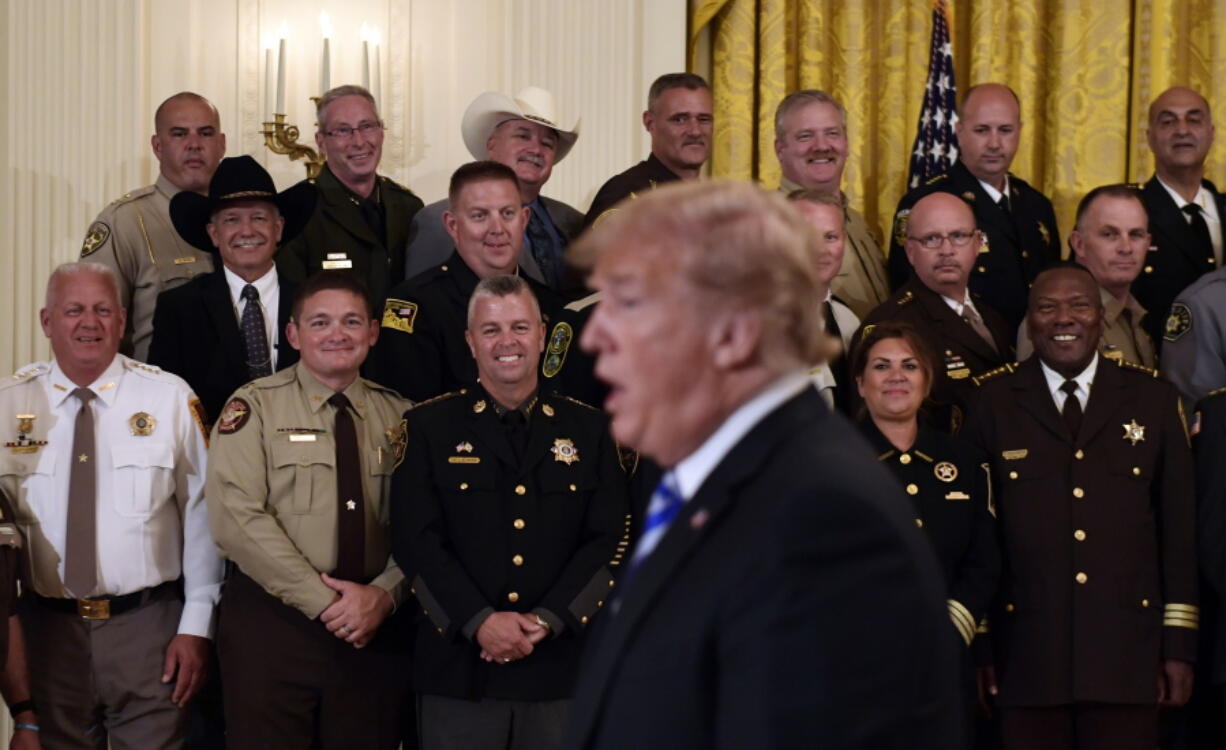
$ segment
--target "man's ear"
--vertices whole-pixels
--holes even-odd
[[[762,321],[759,313],[746,311],[724,313],[717,319],[710,329],[709,344],[712,355],[712,361],[718,368],[726,370],[736,369],[755,359],[761,347],[762,339]]]

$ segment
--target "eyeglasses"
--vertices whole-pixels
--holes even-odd
[[[374,133],[383,129],[382,123],[367,121],[359,124],[356,128],[344,125],[322,132],[327,137],[342,140],[347,140],[354,136],[355,133],[359,133],[364,137],[369,137]]]
[[[909,239],[917,242],[926,249],[934,250],[940,248],[947,239],[951,246],[957,248],[965,247],[979,236],[978,230],[967,232],[956,230],[946,234],[939,234],[935,233],[922,236],[923,237],[908,236]]]

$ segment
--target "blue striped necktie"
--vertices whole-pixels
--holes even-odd
[[[637,544],[623,583],[629,580],[642,562],[655,548],[671,523],[684,507],[685,501],[678,488],[675,473],[671,471],[664,475],[653,493],[649,505],[643,532]]]

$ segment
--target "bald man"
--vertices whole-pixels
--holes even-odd
[[[888,262],[892,288],[896,289],[906,282],[912,269],[903,250],[908,234],[908,219],[918,199],[937,191],[954,194],[969,202],[985,239],[968,280],[972,291],[984,297],[1015,331],[1025,315],[1029,285],[1043,266],[1061,257],[1059,234],[1051,201],[1041,193],[1008,171],[1019,147],[1022,125],[1019,100],[1012,90],[999,83],[986,83],[971,87],[962,100],[955,129],[958,140],[958,161],[947,172],[908,192],[900,202],[894,220],[894,237]]]
[[[1013,361],[1013,330],[970,286],[977,260],[983,258],[985,237],[976,225],[976,217],[965,200],[945,192],[935,192],[915,202],[901,249],[913,271],[912,278],[867,316],[848,350],[853,351],[871,326],[887,320],[903,320],[913,325],[938,353],[942,363],[931,387],[931,406],[926,415],[929,424],[938,430],[957,432],[973,377]]]
[[[1160,94],[1149,107],[1147,141],[1155,159],[1155,174],[1142,189],[1142,199],[1148,212],[1151,243],[1142,271],[1134,286],[1134,295],[1150,314],[1146,321],[1147,328],[1159,347],[1183,337],[1195,324],[1186,307],[1171,306],[1177,296],[1204,274],[1221,267],[1223,247],[1222,218],[1226,213],[1226,199],[1211,182],[1204,179],[1205,160],[1214,140],[1214,128],[1209,103],[1198,93],[1186,87],[1173,87]]]
[[[160,167],[156,183],[131,191],[104,208],[86,232],[80,257],[113,269],[119,281],[119,303],[129,312],[120,351],[140,361],[146,361],[152,337],[153,315],[158,295],[213,270],[212,254],[185,242],[175,230],[169,214],[170,199],[183,190],[206,194],[211,177],[225,153],[225,138],[216,108],[205,98],[193,92],[180,92],[165,100],[155,112],[155,132],[151,139],[151,147]]]

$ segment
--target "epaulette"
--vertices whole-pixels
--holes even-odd
[[[389,394],[401,398],[401,394],[393,388],[387,386],[364,377],[360,378],[366,387],[373,391]]]
[[[1122,358],[1114,361],[1121,367],[1141,372],[1155,378],[1159,378],[1159,371],[1156,369],[1147,367],[1143,365],[1129,361]]]
[[[1212,390],[1205,394],[1203,398],[1207,398],[1213,396],[1220,395],[1226,393],[1226,387],[1223,387]]]
[[[594,411],[600,412],[601,410],[587,403],[566,395],[556,394],[558,398],[565,400]]]
[[[904,295],[896,300],[895,303],[899,308],[914,301],[913,291],[908,290]]]
[[[599,302],[601,297],[600,292],[595,292],[577,300],[573,301],[566,305],[564,309],[574,312],[579,312]]]
[[[461,390],[445,393],[413,404],[410,408],[410,410],[445,400],[454,397],[466,394],[468,389],[459,389]]]
[[[148,185],[129,192],[111,202],[110,206],[117,206],[146,196],[154,192],[157,187],[154,185]]]
[[[295,381],[296,377],[296,367],[287,367],[267,376],[249,382],[243,385],[240,389],[265,389],[285,386]]]
[[[1005,364],[976,376],[972,376],[971,380],[976,387],[1004,375],[1009,374],[1013,374],[1016,370],[1018,363],[1014,362]]]
[[[948,173],[941,173],[926,180],[924,184],[928,186],[935,184],[940,181],[949,179]]]
[[[51,368],[48,363],[35,363],[24,367],[16,372],[11,376],[0,380],[0,390],[28,381],[32,378],[49,372]]]

